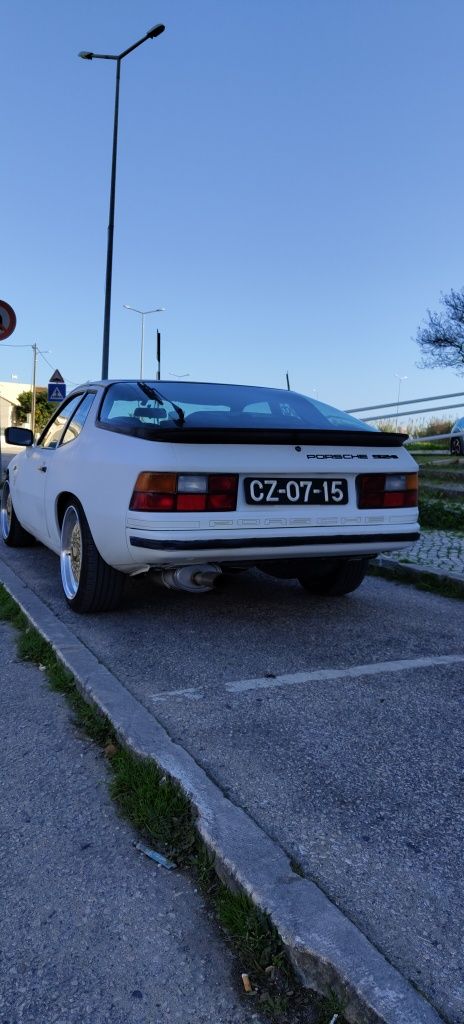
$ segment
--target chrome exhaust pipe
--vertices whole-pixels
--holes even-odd
[[[161,574],[161,578],[163,585],[169,589],[178,590],[182,590],[190,592],[207,592],[212,590],[219,576],[222,574],[219,566],[211,563],[206,563],[202,564],[181,566],[163,570]]]

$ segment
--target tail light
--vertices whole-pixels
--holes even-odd
[[[225,474],[182,474],[142,472],[138,476],[130,502],[130,509],[138,511],[163,512],[235,511],[237,502],[238,475]]]
[[[366,509],[397,508],[417,507],[418,493],[418,474],[413,472],[408,474],[362,474],[357,477],[357,499],[358,507]]]

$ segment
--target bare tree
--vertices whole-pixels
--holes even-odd
[[[423,326],[418,328],[416,340],[421,350],[422,358],[419,364],[420,368],[451,368],[456,370],[459,375],[464,375],[464,288],[459,291],[451,290],[449,294],[442,294],[441,303],[444,308],[444,312],[434,313],[427,311],[427,319]]]

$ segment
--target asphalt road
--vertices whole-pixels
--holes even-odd
[[[462,603],[381,579],[368,579],[354,595],[333,600],[309,598],[294,582],[277,581],[256,572],[227,579],[218,593],[196,596],[159,589],[141,577],[128,582],[126,601],[119,613],[80,617],[69,611],[60,593],[58,560],[44,548],[1,550],[0,555],[15,571],[194,756],[222,788],[294,857],[303,869],[452,1024],[461,1024],[464,1017],[464,910],[462,860],[464,832],[464,788]]]

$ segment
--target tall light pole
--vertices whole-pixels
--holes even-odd
[[[144,318],[148,315],[165,311],[165,307],[161,307],[146,311],[142,311],[134,307],[124,304],[124,308],[138,313],[141,317],[141,338],[140,361],[140,378],[143,379],[143,365],[144,343]]]
[[[120,69],[122,60],[131,52],[147,40],[155,38],[165,31],[164,24],[157,24],[135,43],[118,55],[99,54],[87,51],[80,51],[79,56],[85,60],[100,59],[116,61],[116,81],[113,138],[110,196],[108,232],[104,320],[102,358],[102,380],[108,379],[109,348],[112,272],[114,223],[117,148],[118,128]]]
[[[394,375],[398,380],[397,408],[396,411],[396,423],[395,428],[398,429],[398,417],[399,413],[400,395],[401,386],[402,382],[408,379],[407,375],[401,376],[396,373]]]

